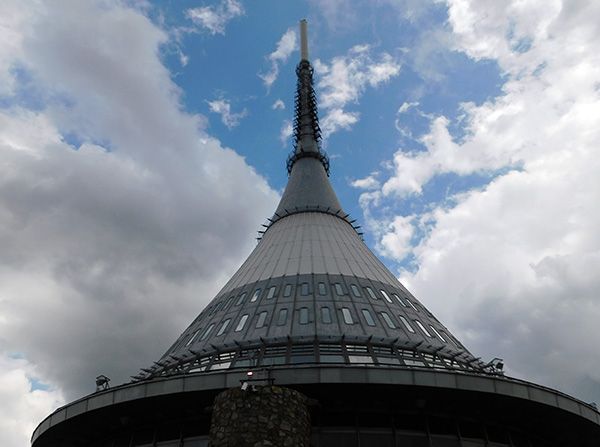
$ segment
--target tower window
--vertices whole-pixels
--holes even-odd
[[[256,325],[256,328],[262,328],[265,324],[267,313],[268,312],[264,311],[259,313]]]
[[[287,316],[288,310],[285,308],[281,309],[280,309],[278,317],[277,325],[280,326],[285,325],[285,324],[287,320]]]
[[[388,294],[382,289],[380,291],[381,293],[387,302],[392,303],[392,301]]]
[[[299,318],[299,323],[302,324],[308,324],[309,320],[309,314],[308,309],[309,308],[303,307],[298,310],[300,311]]]
[[[308,282],[305,282],[301,284],[301,294],[302,296],[306,296],[309,295],[310,291],[309,285]]]
[[[344,321],[347,324],[354,324],[351,313],[349,309],[350,308],[343,307],[342,309],[342,313]]]
[[[243,304],[244,301],[247,294],[246,292],[243,292],[238,298],[235,304],[235,306],[239,306],[239,305]]]
[[[375,322],[370,311],[366,309],[362,309],[362,313],[366,321],[369,326],[375,326]]]
[[[337,295],[340,296],[344,295],[344,291],[342,286],[340,283],[336,283],[334,284],[335,290]]]
[[[260,289],[256,289],[250,300],[250,302],[256,302],[260,295],[261,289],[259,288]]]
[[[292,285],[290,284],[286,284],[284,290],[283,295],[284,297],[288,297],[291,296],[292,290]]]
[[[355,284],[351,284],[351,287],[350,285],[353,295],[356,297],[361,297],[361,294],[359,289]]]
[[[233,296],[229,298],[226,303],[224,307],[225,310],[227,310],[230,306],[233,301],[234,297]]]
[[[321,317],[322,323],[327,324],[331,324],[331,322],[332,322],[330,309],[327,307],[321,307]]]
[[[412,301],[407,298],[405,298],[405,301],[408,302],[409,305],[417,312],[419,312],[418,308],[415,305]]]
[[[196,331],[195,331],[188,341],[185,346],[189,346],[194,340],[195,339],[199,332],[199,330],[198,330]]]
[[[407,330],[412,333],[415,333],[415,331],[403,315],[398,315],[399,319],[400,319]]]
[[[271,299],[275,296],[276,288],[277,287],[273,286],[268,289],[267,299]]]
[[[378,298],[375,294],[373,290],[369,287],[368,286],[365,288],[370,298],[374,300],[377,300]]]
[[[248,318],[248,314],[244,314],[240,319],[237,326],[235,330],[235,332],[238,332],[242,330],[243,329]]]
[[[318,285],[319,295],[323,296],[327,294],[325,283],[321,282],[319,282]]]
[[[391,295],[395,296],[394,297],[398,302],[400,304],[404,307],[407,307],[406,303],[396,294],[395,293]]]
[[[395,329],[396,327],[390,316],[385,312],[381,312],[381,315],[389,328]]]
[[[231,319],[227,319],[225,320],[224,320],[219,329],[216,335],[217,336],[221,336],[225,332],[231,321]]]
[[[200,339],[200,341],[206,340],[207,339],[214,328],[215,324],[213,323],[208,326],[202,335]]]
[[[430,324],[431,325],[429,325],[432,330],[438,337],[439,338],[445,343],[446,343],[446,341],[444,337],[436,330],[434,326]]]
[[[432,336],[427,330],[422,323],[418,320],[414,320],[417,325],[427,336],[432,338]]]

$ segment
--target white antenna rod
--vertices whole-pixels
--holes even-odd
[[[302,19],[300,22],[300,30],[301,52],[301,60],[304,60],[309,61],[308,48],[307,27],[307,23],[306,19]]]

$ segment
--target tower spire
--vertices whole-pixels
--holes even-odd
[[[297,80],[297,88],[295,98],[294,143],[294,149],[287,162],[288,175],[290,174],[294,164],[299,158],[310,157],[318,159],[322,164],[325,170],[329,175],[329,159],[321,149],[320,145],[321,139],[321,131],[318,120],[317,102],[313,84],[313,68],[309,62],[307,27],[307,22],[304,18],[300,23],[301,59],[296,68]]]

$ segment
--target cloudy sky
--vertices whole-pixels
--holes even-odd
[[[298,45],[297,20],[307,17],[325,147],[332,161],[332,181],[346,209],[365,227],[367,243],[401,279],[478,357],[504,357],[508,374],[554,387],[587,401],[600,401],[600,148],[600,2],[585,0],[491,0],[265,1],[219,0],[161,1],[3,0],[0,4],[0,382],[0,445],[25,447],[34,426],[53,409],[94,389],[94,377],[103,372],[117,385],[159,356],[220,288],[253,248],[260,224],[272,213],[286,181],[284,162],[289,149]]]

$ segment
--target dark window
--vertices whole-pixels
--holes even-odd
[[[261,289],[259,288],[260,289],[256,289],[250,300],[250,302],[256,302],[260,295]]]
[[[231,319],[226,319],[228,320],[223,321],[216,335],[216,336],[220,336],[221,335],[225,332],[231,321]]]
[[[414,320],[418,327],[423,331],[425,335],[432,338],[432,336],[423,325],[419,320]]]
[[[302,324],[307,324],[309,321],[309,317],[308,308],[304,307],[303,307],[298,310],[300,311],[299,318],[299,323]]]
[[[202,335],[202,336],[200,339],[201,341],[207,339],[212,331],[215,325],[214,323],[208,326]]]
[[[248,314],[244,314],[240,319],[238,324],[235,330],[235,332],[238,332],[242,330],[243,329],[248,318]]]
[[[356,297],[361,297],[361,294],[359,289],[355,284],[351,284],[351,287],[350,285],[353,295]]]
[[[446,343],[446,341],[444,337],[435,329],[435,327],[430,324],[431,325],[429,325],[432,330],[442,341]]]
[[[334,284],[335,290],[337,295],[341,296],[344,295],[344,291],[340,283],[336,283]]]
[[[286,284],[284,290],[283,295],[284,297],[288,297],[291,296],[292,290],[292,285],[290,284]]]
[[[247,294],[248,293],[244,292],[238,297],[238,299],[235,304],[235,306],[239,306],[239,305],[243,304],[244,301]]]
[[[318,286],[319,295],[323,296],[327,294],[326,287],[324,283],[319,281]]]
[[[369,310],[365,309],[362,309],[362,313],[366,321],[369,326],[375,326],[375,322]]]
[[[370,298],[374,300],[377,300],[378,298],[370,287],[367,287],[365,288]]]
[[[273,286],[268,289],[267,299],[271,299],[275,296],[276,288],[277,287]]]
[[[266,321],[267,313],[268,312],[264,311],[259,313],[256,325],[256,328],[260,328],[264,326]]]
[[[381,312],[381,314],[388,327],[395,329],[396,327],[390,316],[385,312]]]
[[[399,318],[402,322],[408,331],[412,333],[415,333],[415,331],[403,315],[398,315]]]
[[[287,316],[288,310],[284,308],[285,309],[280,309],[278,317],[277,325],[281,326],[285,324],[287,320]]]
[[[321,318],[323,323],[325,324],[329,324],[332,322],[330,310],[328,307],[321,307]]]
[[[306,296],[309,295],[310,292],[309,285],[307,282],[305,282],[301,284],[301,294],[302,296]]]
[[[353,324],[353,321],[351,313],[349,309],[349,308],[344,307],[343,309],[342,307],[342,311],[344,322],[347,324]]]

